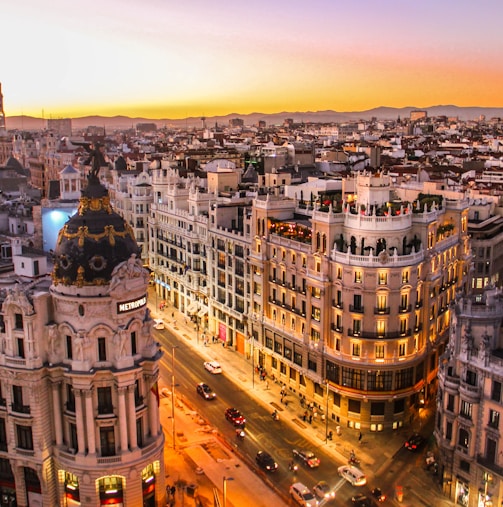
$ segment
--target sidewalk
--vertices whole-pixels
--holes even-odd
[[[276,379],[261,380],[257,372],[252,372],[252,362],[232,349],[222,347],[221,343],[204,345],[200,335],[198,344],[196,338],[196,333],[190,320],[171,306],[161,312],[154,310],[154,304],[149,304],[153,316],[163,319],[171,331],[179,335],[186,343],[208,359],[218,360],[226,373],[239,385],[259,402],[272,411],[276,409],[279,413],[281,419],[292,425],[316,447],[324,444],[326,452],[330,453],[338,464],[347,463],[352,448],[360,460],[371,485],[374,481],[374,477],[391,467],[394,454],[402,447],[405,440],[415,428],[407,426],[394,432],[388,432],[385,437],[379,433],[364,432],[359,442],[359,431],[346,428],[340,429],[340,435],[337,434],[337,424],[333,421],[322,421],[319,416],[310,423],[303,420],[303,415],[308,406],[302,407],[299,395],[290,388],[286,387],[286,395],[282,399],[281,392],[283,385]],[[400,503],[392,495],[388,495],[387,504],[395,506],[414,506],[418,505],[447,507],[455,505],[441,494],[440,487],[431,476],[417,473],[415,477],[399,477],[404,491],[404,499]],[[230,469],[220,468],[214,473],[208,471],[208,476],[218,488],[222,490],[222,479]],[[235,504],[244,506],[253,500],[256,504],[258,498],[266,499],[253,488],[247,502]],[[191,456],[197,464],[204,462],[203,455],[191,451]],[[247,483],[252,476],[271,493],[270,489],[247,468]],[[424,478],[425,484],[420,487],[421,498],[417,497],[418,477]],[[267,505],[285,505],[276,495],[274,501],[268,500]],[[332,431],[333,439],[326,441],[326,434]],[[232,497],[228,495],[227,505],[232,505]],[[172,326],[172,312],[177,327]],[[233,487],[231,483],[226,486],[228,491]],[[226,465],[233,466],[230,461]],[[212,465],[209,470],[215,470]],[[238,468],[243,464],[239,463]]]

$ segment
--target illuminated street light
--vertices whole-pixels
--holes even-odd
[[[175,430],[175,349],[178,347],[175,345],[171,346],[172,360],[172,366],[171,389],[171,408],[172,426],[172,430],[173,450],[176,446],[175,435],[176,435]]]
[[[222,507],[226,507],[227,494],[226,493],[227,485],[227,481],[231,481],[235,479],[232,477],[225,477],[224,475],[223,480],[223,503]]]

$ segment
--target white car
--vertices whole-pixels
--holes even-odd
[[[165,325],[162,319],[155,319],[154,322],[154,328],[158,330],[162,330],[165,329]]]
[[[211,361],[207,362],[204,362],[204,368],[208,371],[213,374],[220,374],[222,373],[222,369],[220,365],[217,361]]]
[[[362,486],[366,484],[366,477],[364,473],[355,466],[348,465],[344,465],[338,468],[338,474],[354,486]]]
[[[304,507],[318,507],[319,503],[313,493],[303,483],[298,482],[290,486],[290,494],[293,499],[300,505]]]

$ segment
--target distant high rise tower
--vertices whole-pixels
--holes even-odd
[[[205,129],[206,129],[206,117],[204,116],[201,117],[202,124],[202,128]]]
[[[0,131],[6,131],[5,115],[3,107],[3,96],[1,88],[1,82],[0,85]]]

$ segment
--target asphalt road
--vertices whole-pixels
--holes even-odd
[[[175,393],[182,395],[235,450],[245,462],[273,488],[285,494],[293,482],[301,482],[311,488],[320,480],[328,482],[336,492],[336,499],[329,505],[340,506],[352,506],[351,497],[360,492],[369,496],[371,487],[379,486],[389,497],[393,493],[391,489],[396,482],[397,474],[417,473],[417,455],[404,449],[396,453],[392,468],[382,471],[378,480],[379,484],[370,484],[360,487],[354,487],[338,476],[337,467],[347,463],[336,462],[333,457],[324,452],[323,444],[316,447],[291,425],[282,420],[274,421],[272,417],[273,406],[268,410],[239,386],[236,379],[230,378],[226,373],[214,375],[204,369],[203,363],[206,359],[201,356],[181,339],[166,329],[155,331],[155,335],[162,345],[165,353],[160,364],[161,385],[171,386],[172,378],[172,365],[174,361]],[[292,449],[307,449],[313,451],[322,462],[318,468],[311,469],[299,463],[298,472],[289,471],[288,465],[292,458]],[[224,412],[227,407],[235,407],[246,417],[245,438],[241,440],[237,439],[234,426],[225,419]],[[271,454],[279,466],[277,472],[269,473],[261,470],[254,461],[258,450],[264,450]],[[196,385],[201,382],[207,383],[218,396],[212,401],[204,400],[196,391]]]

